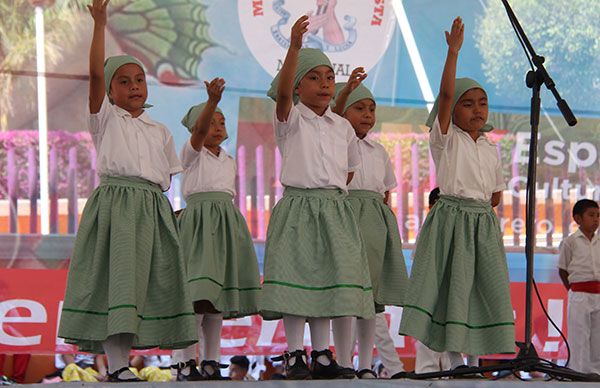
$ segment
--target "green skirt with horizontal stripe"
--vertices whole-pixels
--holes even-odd
[[[348,200],[352,206],[365,245],[373,290],[376,312],[383,312],[385,305],[401,306],[408,284],[407,270],[402,251],[402,246],[396,218],[393,212],[383,201],[383,197],[377,192],[365,190],[350,190]]]
[[[302,189],[287,187],[283,197],[274,208],[270,221],[267,234],[263,288],[261,304],[261,313],[265,319],[276,319],[284,315],[295,315],[307,317],[330,317],[353,316],[371,319],[374,315],[373,296],[366,255],[359,231],[349,202],[345,200],[347,195],[340,189]]]
[[[168,200],[157,186],[139,178],[111,177],[102,177],[101,183],[88,200],[84,209],[78,231],[70,264],[65,296],[58,335],[69,343],[78,345],[80,350],[98,353],[103,351],[101,342],[111,335],[122,333],[134,333],[133,348],[145,348],[158,347],[169,349],[184,348],[197,341],[196,322],[186,285],[185,266],[181,253],[175,218]]]
[[[429,213],[419,234],[399,333],[414,337],[433,350],[461,352],[473,355],[481,355],[499,353],[513,353],[515,348],[514,320],[510,296],[508,271],[499,222],[490,204],[470,199],[442,196]]]
[[[227,318],[240,317],[257,313],[260,293],[260,278],[257,259],[253,243],[246,222],[232,201],[232,196],[224,192],[194,193],[186,199],[187,206],[179,217],[180,234],[183,252],[187,263],[187,280],[192,301],[207,300]]]

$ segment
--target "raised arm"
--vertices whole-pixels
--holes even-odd
[[[298,53],[302,46],[302,41],[303,35],[308,29],[308,16],[304,15],[297,20],[292,27],[290,41],[290,46],[279,74],[279,81],[277,90],[276,111],[277,119],[281,122],[286,121],[293,104],[294,85],[294,81],[298,58]]]
[[[453,22],[450,32],[445,31],[446,39],[448,46],[447,56],[442,76],[438,104],[438,118],[442,134],[447,134],[451,119],[452,113],[452,104],[454,97],[456,70],[458,55],[464,39],[464,25],[461,18],[457,17]]]
[[[105,88],[104,71],[105,49],[105,28],[107,20],[107,6],[111,0],[93,0],[92,4],[87,6],[94,21],[93,34],[89,56],[89,73],[90,77],[89,104],[90,113],[99,113],[106,92]]]
[[[342,90],[337,94],[335,101],[335,105],[332,111],[337,114],[341,116],[343,115],[344,107],[346,103],[349,96],[367,76],[365,72],[363,67],[356,67],[352,72],[350,76],[348,81]]]
[[[190,142],[191,146],[197,151],[201,151],[210,128],[210,125],[217,107],[222,95],[225,85],[224,79],[220,78],[215,78],[209,83],[204,80],[208,95],[208,99],[202,111],[198,117],[193,127]]]

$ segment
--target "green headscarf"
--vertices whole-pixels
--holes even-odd
[[[481,85],[476,81],[472,79],[468,78],[458,78],[455,82],[455,90],[453,102],[451,108],[451,113],[453,113],[456,105],[461,96],[471,89],[477,88],[481,89],[485,91]],[[431,129],[438,114],[438,105],[439,95],[435,101],[433,108],[428,117],[426,124]],[[492,124],[487,123],[479,130],[482,132],[490,132],[493,128]]]
[[[139,66],[145,72],[144,68],[141,62],[136,58],[130,55],[120,55],[107,58],[104,63],[104,68],[105,88],[107,95],[109,94],[111,82],[113,78],[116,71],[122,66],[128,64],[135,64]],[[149,108],[153,106],[153,105],[145,103],[143,108]],[[112,99],[109,98],[110,102],[113,103]]]
[[[375,102],[374,96],[368,88],[361,83],[350,93],[343,109],[342,114],[353,104],[361,100],[365,99],[369,99]],[[337,98],[338,95],[345,86],[346,86],[347,82],[341,82],[335,84],[336,92],[335,97]]]
[[[201,113],[206,105],[206,102],[199,104],[191,107],[183,118],[182,118],[181,122],[189,131],[191,133],[196,122]],[[215,111],[223,114],[222,110],[217,107]]]
[[[298,59],[295,75],[293,89],[295,90],[301,80],[308,72],[317,67],[324,65],[334,69],[328,57],[323,52],[318,49],[312,48],[303,48],[299,50]],[[267,93],[267,95],[276,102],[278,84],[279,82],[279,72],[271,83],[270,88]],[[294,105],[299,101],[299,97],[294,90],[293,97]]]

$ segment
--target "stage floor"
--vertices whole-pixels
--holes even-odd
[[[575,387],[600,387],[600,383],[585,383],[577,382],[569,383],[553,381],[534,381],[502,380],[496,381],[481,379],[466,379],[421,381],[413,380],[356,380],[324,380],[302,381],[268,381],[246,382],[220,381],[204,382],[169,382],[155,383],[147,382],[122,384],[118,385],[132,388],[137,387],[169,388],[186,387],[239,388],[243,386],[248,386],[256,388],[278,388],[282,387],[289,388],[356,388],[415,387],[450,388],[472,388],[491,387],[498,388],[524,386],[534,388],[548,388],[569,385]],[[59,388],[90,387],[98,388],[100,387],[115,388],[115,383],[81,383],[71,382],[69,383],[59,383],[50,385],[44,384],[35,384],[30,386],[42,388],[52,387]]]

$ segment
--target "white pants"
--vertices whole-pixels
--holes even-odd
[[[378,313],[376,316],[375,343],[380,360],[391,375],[393,375],[404,370],[404,366],[399,357],[392,339],[389,332],[389,328],[384,313]]]
[[[430,349],[422,343],[417,341],[416,344],[416,351],[415,372],[420,373],[437,372],[443,370],[447,370],[451,369],[450,361],[447,352],[437,352]]]
[[[571,358],[569,367],[577,371],[585,373],[600,373],[600,294],[596,294],[581,292],[575,292],[569,291],[567,319],[568,327],[568,339],[571,351]]]

